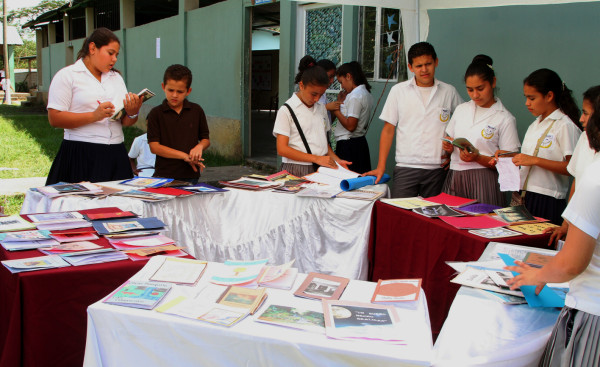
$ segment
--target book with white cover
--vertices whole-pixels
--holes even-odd
[[[11,273],[15,273],[55,268],[71,266],[67,262],[57,255],[52,255],[50,256],[42,256],[30,258],[13,260],[5,260],[1,262]]]
[[[166,282],[180,284],[194,284],[198,282],[207,267],[207,262],[193,259],[171,258],[165,258],[163,263],[158,270],[154,273],[150,279],[151,281]]]
[[[304,176],[304,178],[313,182],[318,183],[339,187],[342,180],[360,177],[360,174],[349,170],[343,167],[336,162],[337,169],[333,169],[328,167],[319,167],[317,171],[308,175]]]

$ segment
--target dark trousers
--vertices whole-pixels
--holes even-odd
[[[440,194],[448,171],[442,168],[432,170],[415,168],[399,167],[395,167],[392,188],[392,197],[397,198],[421,196],[426,198]]]

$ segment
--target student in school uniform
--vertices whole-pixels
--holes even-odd
[[[569,201],[574,193],[576,186],[586,169],[593,161],[598,152],[590,147],[588,137],[586,133],[582,133],[578,141],[572,156],[567,166],[567,170],[574,178],[569,195]],[[585,132],[588,121],[591,115],[595,113],[594,108],[596,101],[600,104],[600,85],[588,88],[583,94],[582,112],[579,120]],[[564,239],[567,233],[569,224],[567,220],[563,220],[562,226],[547,229],[545,233],[551,233],[549,244],[552,244]]]
[[[570,223],[564,247],[541,269],[531,267],[517,260],[515,266],[506,269],[521,273],[507,281],[512,290],[524,285],[534,285],[538,294],[546,283],[556,283],[569,282],[569,291],[566,296],[565,303],[552,332],[538,366],[599,366],[600,336],[600,268],[600,217],[597,212],[600,207],[600,161],[597,155],[579,178],[576,190],[562,217]],[[586,130],[590,146],[597,153],[600,149],[600,114],[595,113],[589,119]],[[595,111],[600,111],[600,102],[597,98],[593,107]]]
[[[142,102],[136,93],[128,93],[122,77],[114,68],[120,48],[120,42],[114,33],[105,28],[98,28],[85,40],[75,63],[62,69],[56,73],[50,85],[47,105],[49,122],[52,127],[64,129],[64,137],[45,184],[50,185],[61,181],[73,183],[84,181],[94,182],[127,179],[133,176],[126,149],[123,143],[124,139],[122,127],[133,125],[137,120]],[[126,113],[120,121],[113,121],[109,118],[115,113],[115,107],[122,100]]]
[[[565,210],[569,181],[567,167],[581,132],[581,128],[573,122],[579,118],[579,110],[569,90],[555,71],[547,69],[539,69],[530,74],[524,81],[524,93],[528,110],[537,118],[529,127],[524,137],[521,152],[513,156],[513,163],[520,167],[521,181],[521,191],[525,191],[524,202],[525,206],[532,215],[544,218],[555,224],[560,225],[562,221],[561,214]]]
[[[328,144],[326,134],[329,129],[329,124],[325,106],[317,103],[329,85],[329,79],[324,69],[316,64],[315,60],[310,56],[304,56],[300,61],[295,81],[299,87],[299,91],[293,94],[278,111],[274,125],[273,134],[276,138],[277,153],[282,157],[282,164],[281,169],[300,177],[314,172],[319,165],[332,168],[337,168],[336,162],[346,168],[349,163],[337,157]],[[294,116],[298,122],[300,129],[295,125]]]
[[[322,59],[317,61],[316,65],[320,66],[326,71],[328,79],[329,79],[329,83],[328,88],[332,85],[335,79],[336,71],[336,66],[331,60],[327,59]],[[333,117],[331,112],[339,108],[340,102],[336,101],[328,102],[327,96],[325,92],[321,97],[318,102],[326,107],[329,120],[331,122]]]
[[[455,138],[465,138],[476,148],[472,153],[465,149],[460,149],[445,141],[442,144],[444,151],[451,155],[450,169],[444,185],[443,192],[453,195],[474,199],[480,202],[505,207],[505,196],[500,190],[498,182],[498,174],[494,166],[495,162],[492,158],[497,150],[517,151],[520,146],[515,118],[494,94],[496,83],[495,73],[493,69],[493,61],[488,55],[477,55],[467,69],[464,77],[466,88],[471,100],[460,105],[456,109],[446,129],[447,137],[451,140]]]
[[[359,63],[354,61],[342,65],[337,69],[336,74],[338,80],[346,94],[342,104],[333,112],[337,120],[332,123],[333,143],[332,148],[339,157],[352,162],[348,169],[358,173],[364,173],[371,170],[369,147],[365,135],[373,107],[373,99],[370,93],[371,87],[368,82]]]
[[[443,167],[441,140],[444,136],[445,128],[455,108],[464,101],[454,87],[435,78],[435,70],[438,64],[437,55],[432,45],[426,42],[419,42],[410,47],[408,54],[408,66],[414,77],[391,88],[380,117],[385,122],[381,133],[377,168],[363,175],[375,175],[377,184],[385,172],[387,157],[396,134],[396,165],[393,178],[392,197],[434,196],[440,193],[446,176],[446,171]]]
[[[137,137],[133,141],[128,155],[134,174],[141,177],[152,177],[155,171],[155,165],[156,155],[151,152],[147,136],[147,132]]]

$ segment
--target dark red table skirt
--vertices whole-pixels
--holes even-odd
[[[369,279],[375,282],[379,279],[422,278],[422,286],[427,298],[432,330],[434,338],[438,335],[445,320],[453,300],[460,286],[450,282],[454,275],[454,270],[444,262],[449,261],[473,261],[479,258],[490,240],[485,238],[470,234],[467,230],[459,230],[438,219],[427,218],[411,211],[395,207],[378,201],[374,206],[369,244]],[[493,240],[494,241],[538,247],[546,247],[550,235],[527,236],[523,235]]]
[[[137,261],[126,260],[115,262],[45,270],[13,274],[0,264],[0,367],[40,366],[81,367],[83,363],[86,337],[87,315],[87,307],[107,295],[127,280],[145,265],[147,261]],[[36,250],[9,252],[0,247],[0,260],[5,260],[43,256],[41,252]],[[94,210],[81,211],[89,212]]]

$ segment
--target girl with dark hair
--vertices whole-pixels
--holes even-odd
[[[591,164],[597,155],[595,150],[591,148],[587,134],[583,132],[578,141],[572,156],[567,166],[567,170],[574,178],[569,195],[569,200],[573,196],[576,186],[587,167]],[[583,93],[582,113],[579,122],[581,123],[585,131],[587,131],[588,121],[595,111],[594,106],[600,104],[600,85],[591,87]],[[561,227],[548,228],[545,233],[551,233],[549,244],[556,242],[566,236],[569,225],[567,221],[563,220]]]
[[[451,140],[458,137],[467,139],[474,147],[469,149],[460,149],[445,141],[441,144],[446,154],[451,154],[450,169],[444,184],[443,192],[453,195],[475,199],[480,202],[505,207],[505,200],[498,183],[498,174],[494,166],[494,162],[491,158],[497,150],[516,151],[520,146],[515,118],[494,94],[496,80],[492,59],[485,55],[477,55],[467,69],[464,79],[471,100],[460,105],[456,109],[446,129],[447,137]]]
[[[581,133],[580,128],[573,121],[578,119],[579,111],[570,91],[554,71],[547,69],[540,69],[530,74],[524,81],[524,93],[528,110],[537,118],[529,127],[524,137],[521,153],[513,156],[513,163],[521,168],[521,186],[523,201],[528,210],[535,216],[545,218],[558,225],[562,223],[561,214],[566,206],[566,198],[569,185],[567,166]]]
[[[534,268],[518,260],[515,265],[506,269],[521,273],[508,281],[512,290],[524,285],[535,285],[538,294],[546,283],[556,283],[569,282],[569,291],[566,296],[565,303],[552,332],[538,366],[598,366],[600,345],[600,271],[600,217],[597,212],[600,205],[600,160],[595,158],[578,180],[576,191],[563,214],[564,219],[569,222],[566,240],[562,249],[542,268]],[[600,113],[593,113],[587,122],[586,132],[591,148],[597,153],[600,149]],[[600,111],[600,100],[596,99],[593,104],[594,111]]]
[[[119,39],[107,28],[98,28],[87,38],[78,54],[78,60],[73,64],[58,71],[51,82],[48,99],[48,116],[51,127],[64,129],[64,138],[47,178],[46,185],[62,182],[76,183],[82,181],[98,182],[125,179],[133,176],[126,149],[123,143],[124,138],[122,127],[135,124],[142,102],[136,93],[128,93],[122,77],[114,68],[120,48]],[[124,105],[126,115],[120,121],[114,121],[109,118],[115,113],[115,105]]]
[[[337,157],[328,144],[326,134],[329,129],[329,122],[324,104],[317,103],[329,85],[329,80],[324,69],[316,64],[315,60],[310,56],[305,56],[300,60],[299,71],[295,79],[299,87],[299,91],[293,94],[278,111],[274,125],[273,134],[276,138],[277,153],[282,157],[282,170],[286,170],[291,174],[301,177],[313,172],[320,166],[324,166],[332,168],[337,168],[336,162],[345,168],[352,162],[347,162]]]
[[[354,61],[341,65],[336,72],[337,78],[343,89],[345,96],[341,105],[333,112],[338,121],[332,124],[332,133],[335,141],[333,149],[339,157],[352,162],[348,169],[361,174],[371,170],[369,147],[365,136],[373,108],[373,99],[370,93],[371,87],[368,82],[359,63]]]
[[[329,82],[328,88],[333,84],[335,78],[336,72],[336,66],[331,60],[325,59],[317,61],[316,65],[320,66],[326,71]],[[336,101],[328,102],[327,97],[325,92],[321,97],[318,103],[325,105],[328,115],[329,121],[332,121],[332,111],[333,111],[339,108],[340,102]]]

